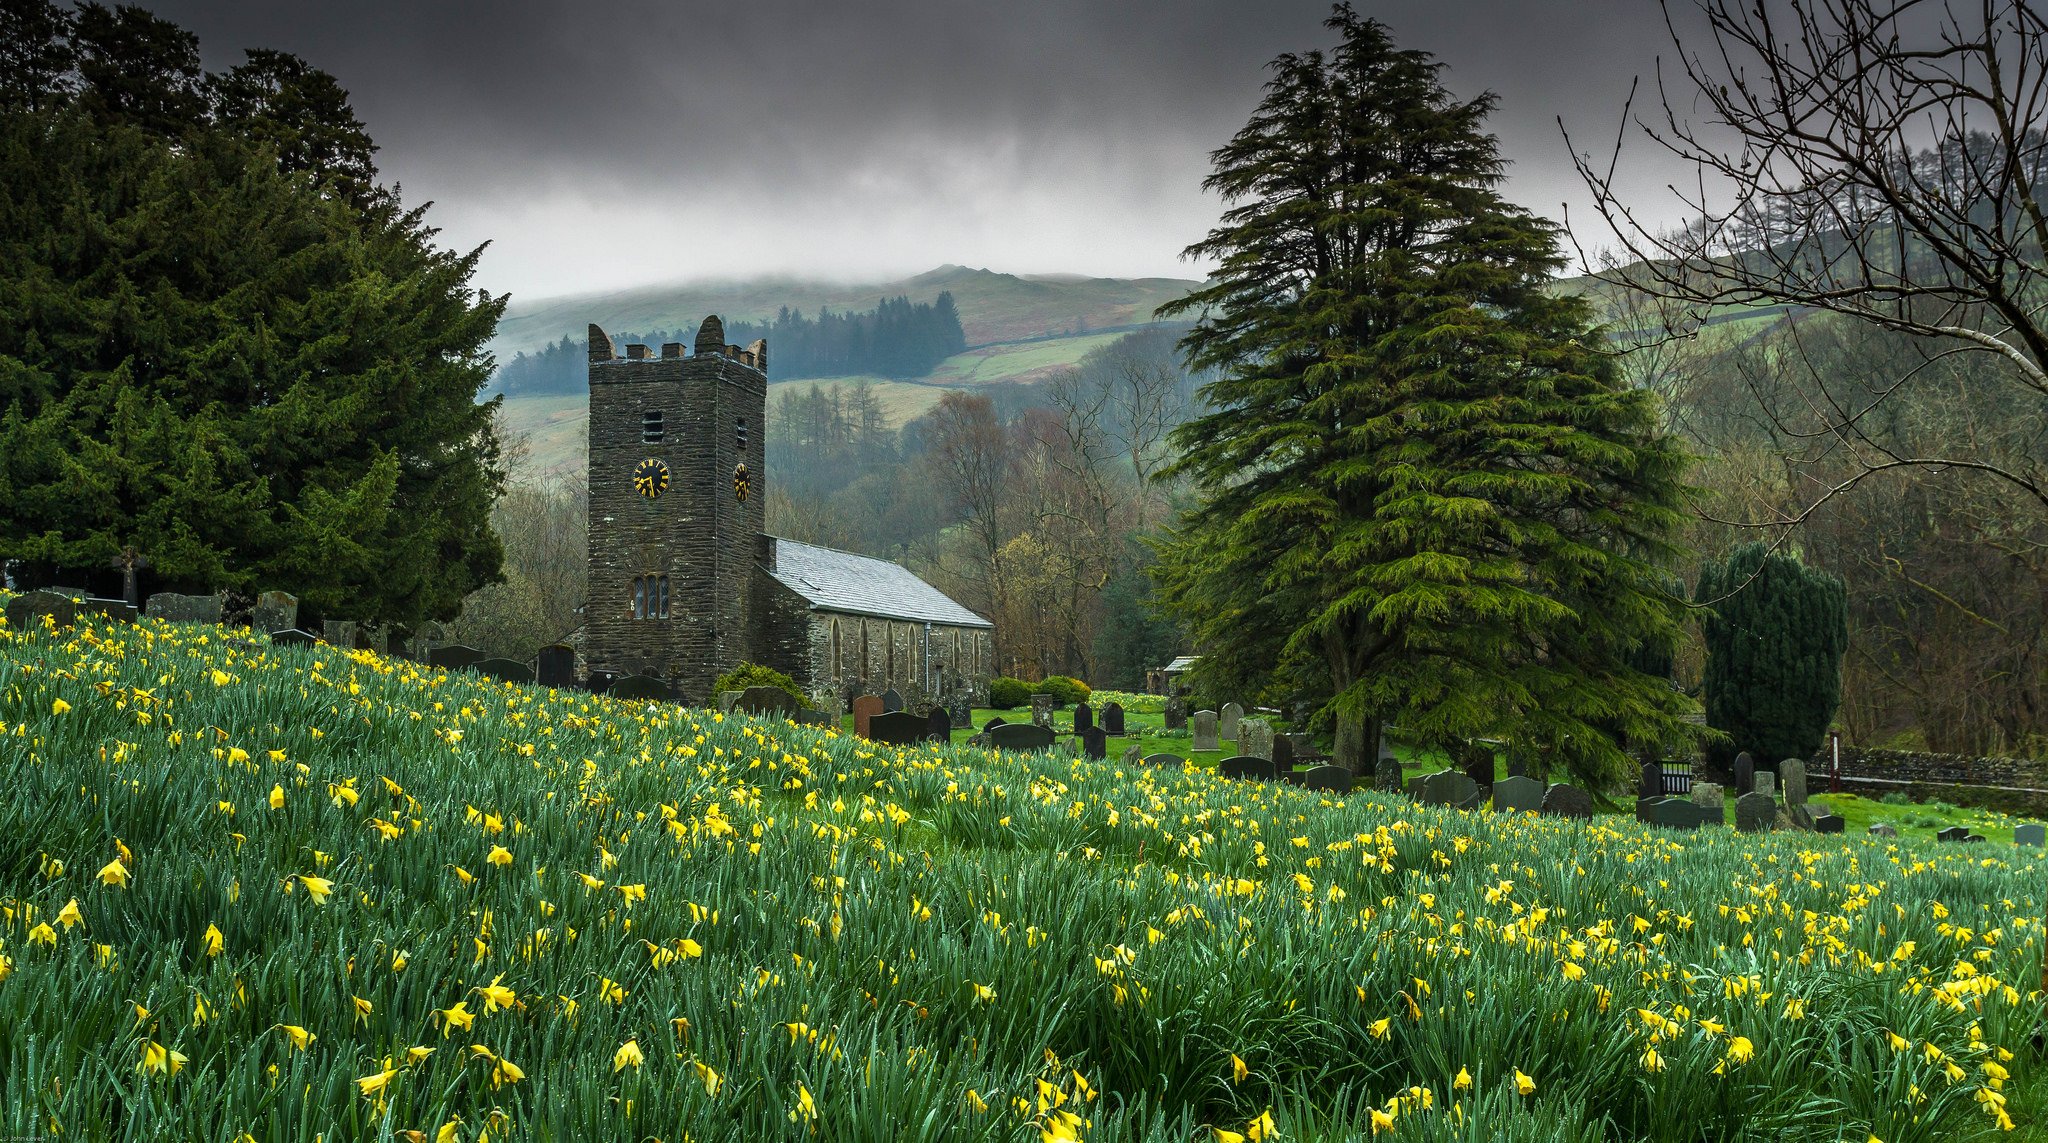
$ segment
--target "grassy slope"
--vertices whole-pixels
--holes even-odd
[[[1109,764],[942,748],[888,749],[805,728],[513,687],[323,648],[235,647],[217,629],[148,625],[75,635],[0,636],[0,1058],[0,1131],[82,1137],[379,1139],[457,1121],[456,1138],[648,1138],[1015,1139],[1068,1129],[1090,1140],[1186,1140],[1272,1118],[1283,1139],[1357,1138],[1392,1100],[1398,1139],[1954,1139],[1993,1136],[1979,1085],[2010,1067],[2012,1112],[2026,1127],[2038,1113],[2028,1040],[2042,1013],[2031,988],[2039,967],[2042,863],[2035,854],[1796,836],[1668,835],[1634,826],[1452,812]],[[184,1055],[179,1075],[148,1074],[153,1044]]]

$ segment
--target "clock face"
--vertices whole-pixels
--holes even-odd
[[[639,463],[633,471],[633,482],[635,490],[644,497],[651,499],[657,498],[669,488],[670,474],[668,466],[662,461],[650,458]]]
[[[734,472],[733,483],[736,499],[743,503],[747,500],[750,492],[751,478],[745,465],[742,463],[737,465]]]

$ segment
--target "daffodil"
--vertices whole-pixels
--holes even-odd
[[[97,878],[106,885],[125,888],[130,880],[130,875],[126,866],[118,858],[109,862],[98,871]]]
[[[644,1061],[644,1056],[636,1041],[629,1039],[622,1044],[613,1056],[614,1074],[629,1066],[638,1069]]]
[[[68,702],[61,698],[57,698],[52,703],[51,709],[53,715],[60,716],[70,712],[73,708]]]
[[[299,881],[303,883],[316,904],[325,904],[332,890],[333,882],[329,879],[308,874],[299,876]]]
[[[1453,1081],[1453,1090],[1470,1090],[1473,1085],[1473,1078],[1467,1068],[1462,1066]]]
[[[68,929],[83,922],[82,914],[76,897],[70,899],[59,912],[56,919],[59,924]]]
[[[373,1098],[380,1095],[393,1077],[399,1073],[396,1069],[388,1069],[354,1080],[364,1097]]]
[[[224,941],[223,934],[214,923],[210,923],[202,936],[202,947],[205,954],[210,957],[219,955],[223,949]]]
[[[300,1050],[307,1050],[318,1036],[303,1027],[284,1024],[275,1026],[284,1032],[294,1047]]]
[[[1518,1068],[1514,1068],[1513,1073],[1516,1091],[1520,1096],[1528,1096],[1534,1094],[1537,1085],[1532,1077],[1523,1072]]]
[[[1236,1054],[1232,1052],[1231,1057],[1233,1083],[1240,1083],[1248,1077],[1249,1071],[1247,1064]]]

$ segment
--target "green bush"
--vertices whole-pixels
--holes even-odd
[[[742,662],[732,670],[719,677],[714,684],[710,702],[715,704],[717,695],[729,691],[743,691],[756,686],[774,687],[789,693],[802,706],[809,707],[810,701],[791,676],[764,665]]]
[[[1031,685],[1015,678],[999,677],[991,680],[989,705],[990,709],[1007,710],[1014,709],[1027,704],[1032,693]]]
[[[1092,691],[1086,684],[1077,679],[1064,676],[1050,676],[1034,688],[1032,693],[1051,695],[1057,707],[1065,707],[1087,701]]]

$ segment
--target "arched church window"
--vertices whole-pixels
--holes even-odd
[[[842,671],[841,656],[841,637],[839,620],[835,617],[831,622],[830,645],[831,667],[831,677],[836,681],[840,679]]]

